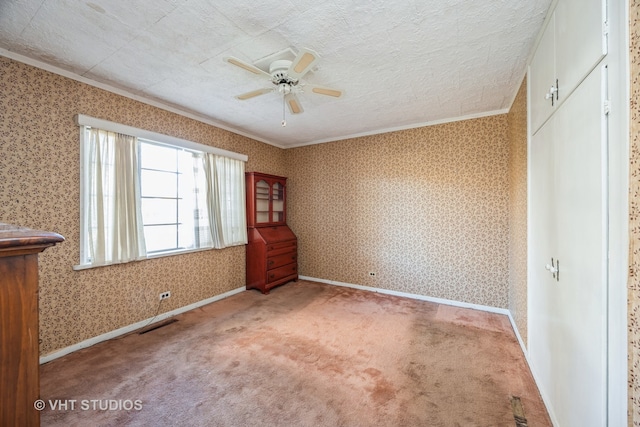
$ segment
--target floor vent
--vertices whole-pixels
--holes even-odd
[[[520,397],[512,396],[511,400],[511,404],[515,421],[516,427],[529,427],[525,416],[524,411]]]
[[[153,331],[171,324],[174,323],[178,321],[177,319],[171,319],[152,325],[143,329],[138,333],[141,335]]]

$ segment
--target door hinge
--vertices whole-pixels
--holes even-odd
[[[610,113],[611,109],[611,105],[609,100],[607,99],[608,100],[604,100],[603,105],[603,112],[606,116],[607,115]]]
[[[604,20],[606,21],[603,21],[602,28],[603,35],[606,36],[609,34],[609,24],[608,20]]]

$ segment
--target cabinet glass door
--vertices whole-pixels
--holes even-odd
[[[270,186],[265,180],[261,180],[256,183],[255,193],[256,211],[255,213],[256,217],[256,223],[269,223],[269,212]]]
[[[285,196],[284,191],[284,186],[278,182],[273,184],[272,193],[272,222],[284,222],[284,202]]]

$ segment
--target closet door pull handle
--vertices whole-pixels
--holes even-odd
[[[559,281],[559,260],[555,260],[551,257],[551,264],[547,264],[545,265],[545,269],[552,273],[553,277],[558,281]]]
[[[554,106],[556,101],[560,98],[558,94],[559,90],[559,84],[557,78],[556,80],[556,85],[550,87],[549,92],[545,94],[545,99],[547,100],[551,99],[551,105]]]

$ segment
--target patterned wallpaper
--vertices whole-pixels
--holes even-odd
[[[256,170],[286,176],[284,150],[108,92],[0,56],[0,221],[61,233],[67,240],[41,255],[40,272],[40,330],[42,355],[153,316],[158,308],[158,294],[170,289],[172,297],[163,302],[159,312],[165,312],[199,301],[244,285],[245,250],[243,246],[220,250],[213,250],[73,272],[72,266],[79,263],[79,131],[72,118],[79,113],[178,137],[249,155],[247,170]]]
[[[516,324],[524,344],[527,345],[527,133],[527,82],[525,78],[520,88],[508,114],[509,156],[509,309]]]
[[[0,112],[0,221],[61,233],[68,240],[42,254],[40,271],[41,355],[45,354],[155,315],[158,293],[171,289],[172,297],[164,302],[159,312],[169,311],[244,285],[244,247],[202,252],[73,272],[79,256],[79,131],[72,118],[79,113],[179,137],[249,155],[248,169],[289,177],[289,220],[300,241],[300,270],[303,275],[511,309],[521,333],[526,340],[526,271],[518,261],[527,255],[521,239],[527,228],[521,216],[526,210],[526,198],[522,199],[526,184],[526,146],[516,143],[514,135],[520,135],[526,101],[522,87],[510,114],[434,126],[288,150],[284,150],[5,58],[0,56]]]
[[[288,219],[299,240],[299,274],[313,277],[503,308],[508,308],[509,216],[509,197],[508,168],[509,152],[507,115],[493,116],[286,150],[289,192]]]
[[[630,202],[629,209],[630,221],[629,228],[630,232],[628,298],[628,318],[629,348],[628,352],[629,380],[629,425],[640,426],[640,0],[631,0],[629,13],[630,55],[630,128],[630,191],[629,196]]]

